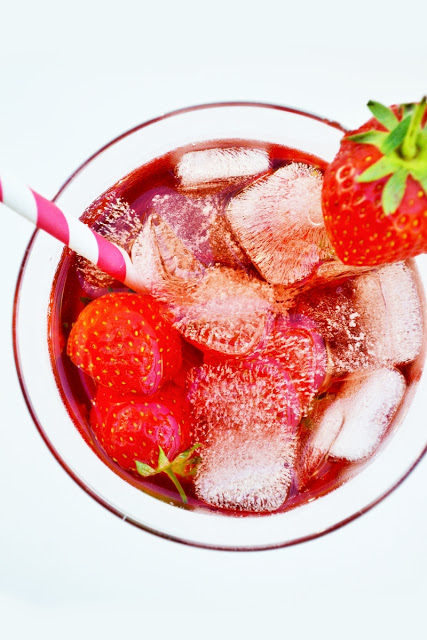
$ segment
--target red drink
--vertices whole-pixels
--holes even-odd
[[[411,266],[403,263],[372,270],[345,268],[332,257],[316,202],[325,162],[294,149],[248,141],[217,141],[197,147],[178,149],[137,169],[100,196],[83,215],[87,223],[134,254],[165,324],[178,331],[183,363],[160,383],[158,393],[172,385],[190,425],[189,445],[200,443],[201,461],[194,476],[180,478],[191,507],[220,508],[222,513],[262,513],[287,510],[332,491],[354,475],[371,459],[393,430],[421,371],[422,321],[416,274]],[[93,402],[101,387],[109,387],[75,366],[65,351],[71,328],[92,299],[124,290],[124,286],[97,272],[82,259],[66,250],[58,270],[53,290],[50,326],[50,350],[57,383],[71,418],[92,450],[121,477],[164,500],[181,500],[169,478],[161,473],[144,478],[113,460],[94,431]],[[155,245],[156,253],[148,265],[147,250]],[[146,392],[147,401],[157,402],[159,395]],[[276,214],[286,201],[286,215]],[[396,303],[393,287],[401,288]],[[361,413],[365,420],[356,425]]]

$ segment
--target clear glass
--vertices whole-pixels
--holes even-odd
[[[171,505],[155,498],[124,481],[100,460],[86,444],[73,423],[62,401],[51,366],[47,341],[48,311],[51,287],[63,248],[58,242],[42,232],[36,232],[29,245],[22,266],[16,292],[14,319],[14,343],[16,364],[24,396],[35,424],[53,455],[73,479],[96,500],[124,520],[151,533],[179,542],[202,547],[229,550],[256,550],[282,547],[313,539],[350,522],[373,507],[399,485],[426,452],[426,434],[424,424],[427,372],[423,371],[420,380],[411,390],[412,397],[393,434],[371,462],[356,476],[326,496],[287,512],[256,517],[233,517]],[[55,198],[59,207],[78,217],[96,197],[135,168],[177,147],[214,139],[252,139],[293,147],[330,161],[337,152],[344,129],[337,123],[289,108],[257,103],[220,103],[182,109],[142,124],[109,143],[85,162],[65,183]],[[422,288],[427,284],[427,257],[422,255],[416,261]]]

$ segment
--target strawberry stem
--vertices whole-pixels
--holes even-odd
[[[417,143],[418,135],[426,106],[426,97],[424,96],[420,103],[417,104],[413,112],[407,132],[400,148],[400,152],[403,158],[407,160],[413,159],[417,154],[418,150]]]
[[[168,468],[164,470],[165,472],[169,477],[175,486],[181,498],[183,503],[186,504],[188,503],[188,500],[184,490],[182,486],[177,477],[171,468]]]
[[[144,477],[148,477],[160,473],[166,473],[175,486],[184,504],[189,503],[184,490],[174,471],[174,468],[178,474],[184,477],[193,476],[196,472],[197,466],[200,462],[200,458],[193,455],[194,451],[202,445],[197,443],[179,455],[171,462],[168,459],[161,446],[159,444],[159,455],[157,468],[154,468],[147,464],[137,460],[135,463],[137,472]]]

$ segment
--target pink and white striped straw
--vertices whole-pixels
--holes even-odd
[[[76,218],[68,216],[53,203],[37,193],[15,178],[2,172],[0,176],[0,201],[4,207],[12,210],[24,217],[34,224],[37,228],[42,229],[85,258],[105,272],[135,291],[143,292],[147,290],[142,285],[128,254],[122,248],[107,240]]]

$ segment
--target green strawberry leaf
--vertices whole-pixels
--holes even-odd
[[[412,114],[414,109],[415,103],[406,103],[400,106],[402,106],[402,119],[406,118],[407,116]]]
[[[427,124],[426,122],[426,126],[423,128],[418,136],[417,142],[419,147],[421,151],[426,150],[427,150]]]
[[[157,473],[157,470],[153,469],[150,465],[143,463],[137,460],[138,461],[135,461],[136,468],[138,473],[143,476],[146,477],[153,475]]]
[[[385,214],[389,215],[395,212],[402,202],[406,189],[407,179],[410,174],[418,182],[427,195],[427,124],[422,127],[427,105],[427,100],[424,96],[420,103],[409,103],[398,106],[398,114],[402,117],[400,121],[392,111],[379,103],[371,101],[368,106],[375,117],[382,125],[388,129],[389,133],[370,131],[353,135],[349,139],[360,143],[373,144],[378,147],[382,154],[381,158],[365,170],[356,180],[360,183],[367,183],[376,181],[389,176],[382,194],[382,206]]]
[[[199,456],[193,456],[194,451],[198,448],[202,446],[200,443],[196,443],[196,444],[177,456],[172,463],[171,466],[175,473],[184,477],[188,476],[192,476],[196,473],[198,465],[201,459]]]
[[[384,155],[389,154],[402,144],[405,138],[411,123],[411,116],[408,116],[403,120],[389,133],[381,146],[381,150]]]
[[[397,167],[395,161],[391,158],[384,156],[369,167],[357,178],[357,182],[362,182],[362,183],[374,181],[382,178],[393,173]]]
[[[144,477],[151,476],[160,473],[166,473],[175,486],[184,504],[188,504],[188,500],[182,486],[176,475],[177,474],[183,477],[191,476],[196,473],[200,458],[193,455],[194,451],[202,445],[197,443],[177,456],[171,463],[160,445],[159,447],[158,468],[153,468],[147,464],[137,461],[135,462],[137,472]]]
[[[420,103],[418,103],[409,119],[410,123],[407,134],[402,142],[401,153],[404,159],[413,159],[417,154],[418,150],[417,146],[419,131],[426,107],[426,97],[424,96]]]
[[[406,118],[399,122],[396,117],[392,113],[395,124],[389,133],[375,130],[371,130],[357,134],[350,135],[346,139],[359,143],[366,144],[372,144],[378,147],[385,155],[395,150],[404,140],[410,126],[412,117],[408,115]]]
[[[379,122],[385,126],[387,130],[392,130],[397,126],[398,122],[397,118],[391,109],[385,106],[378,102],[374,101],[369,101],[367,105],[370,110],[374,116]]]
[[[357,143],[368,144],[372,144],[380,148],[382,146],[389,134],[385,132],[370,130],[362,133],[351,135],[346,137],[347,140],[353,141]]]
[[[168,459],[161,446],[159,446],[158,470],[158,471],[162,471],[165,467],[169,467],[170,463]]]
[[[403,198],[406,187],[406,181],[409,173],[408,170],[403,167],[399,167],[387,182],[384,188],[382,196],[382,204],[385,215],[389,215],[395,212],[399,206]]]

